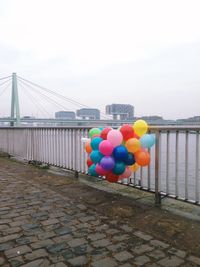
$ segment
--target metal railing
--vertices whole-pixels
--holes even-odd
[[[156,145],[150,150],[151,160],[151,164],[147,167],[143,167],[129,178],[122,180],[122,184],[128,185],[153,192],[155,192],[155,198],[156,204],[160,204],[162,196],[168,196],[193,203],[200,204],[200,185],[199,181],[200,177],[199,172],[199,137],[200,127],[174,127],[160,126],[150,128],[150,132],[156,134]],[[88,169],[86,164],[87,154],[84,149],[84,144],[81,139],[88,136],[89,127],[40,127],[2,127],[0,130],[0,150],[14,156],[20,157],[30,161],[36,161],[87,174]]]

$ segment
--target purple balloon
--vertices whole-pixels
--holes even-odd
[[[113,169],[115,165],[115,161],[113,157],[109,156],[105,156],[101,159],[100,163],[101,167],[105,170],[111,170]]]

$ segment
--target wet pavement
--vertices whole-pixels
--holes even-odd
[[[119,267],[140,266],[167,266],[171,267],[180,266],[200,266],[200,223],[170,213],[156,208],[151,204],[142,204],[133,199],[113,193],[90,187],[68,174],[67,177],[57,175],[30,165],[20,163],[4,158],[0,158],[0,266],[24,266],[28,267],[45,266],[59,267],[70,266]]]

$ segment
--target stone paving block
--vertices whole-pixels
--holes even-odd
[[[86,256],[79,256],[68,260],[68,262],[69,262],[71,266],[83,266],[87,264],[88,262],[88,258],[87,260]]]
[[[55,219],[50,219],[43,221],[41,221],[41,224],[44,226],[55,224],[59,223],[59,221],[58,220],[54,218]]]
[[[19,221],[30,220],[31,217],[28,215],[22,215],[24,216],[15,217],[14,219],[15,221]]]
[[[120,232],[119,230],[115,229],[107,229],[105,232],[110,235],[114,235]]]
[[[174,248],[172,248],[168,250],[168,254],[169,253],[173,255],[175,255],[181,258],[185,258],[187,253],[185,251],[176,249]]]
[[[128,233],[132,232],[133,230],[133,228],[128,226],[129,225],[122,225],[120,228],[124,231]]]
[[[64,235],[57,236],[51,239],[56,243],[62,243],[63,242],[72,240],[74,237],[72,235],[68,234]]]
[[[5,224],[1,224],[3,225],[0,225],[0,231],[7,229],[9,229],[9,226]]]
[[[7,241],[11,241],[21,237],[21,234],[11,234],[13,235],[9,235],[1,237],[0,238],[0,245],[2,243],[6,243]]]
[[[78,208],[82,211],[88,210],[87,209],[87,207],[86,206],[82,204],[78,204],[77,207]]]
[[[96,217],[92,216],[87,216],[80,218],[81,223],[82,222],[86,222],[94,220],[96,220]]]
[[[33,261],[26,264],[19,266],[22,267],[49,267],[50,263],[49,262],[47,259],[39,259],[34,261]]]
[[[148,241],[152,239],[153,237],[144,233],[140,231],[137,231],[133,233],[134,235],[146,241]]]
[[[5,259],[2,257],[0,257],[0,266],[1,266],[5,263]]]
[[[124,248],[127,246],[123,243],[119,243],[115,244],[107,246],[107,248],[109,251],[116,252],[124,250]]]
[[[24,261],[22,257],[23,256],[17,256],[19,257],[9,259],[9,263],[10,263],[12,267],[17,267],[22,265],[23,263],[24,265]]]
[[[162,251],[157,249],[152,251],[148,253],[147,254],[147,255],[157,260],[161,259],[162,258],[166,257],[166,254]]]
[[[113,240],[116,241],[122,241],[126,240],[130,238],[130,236],[126,234],[121,234],[123,235],[117,235],[113,236]]]
[[[81,223],[77,225],[76,224],[77,229],[89,228],[90,226],[90,224],[88,223]]]
[[[94,241],[105,238],[107,236],[104,234],[99,233],[96,233],[88,235],[88,239],[92,241]]]
[[[82,245],[77,247],[76,247],[72,249],[73,253],[76,255],[83,255],[91,252],[93,249],[90,245]]]
[[[16,257],[20,255],[22,255],[29,252],[32,252],[31,248],[26,245],[21,245],[23,246],[20,246],[7,250],[4,252],[7,258],[11,258]]]
[[[111,244],[110,240],[106,239],[100,239],[102,240],[98,240],[92,243],[92,247],[93,246],[97,248],[100,247],[106,247]]]
[[[167,257],[157,262],[160,265],[166,267],[174,267],[181,266],[184,262],[184,260],[179,258],[175,256],[170,256],[172,257]]]
[[[154,247],[152,246],[147,245],[149,244],[144,244],[137,246],[131,250],[136,254],[141,254],[152,251],[153,249],[154,251]]]
[[[72,249],[65,249],[62,253],[63,258],[66,260],[70,259],[75,257],[74,253],[70,250]]]
[[[50,265],[49,267],[66,267],[69,265],[66,265],[66,264],[62,262],[58,262],[58,263]]]
[[[24,230],[24,234],[23,232],[24,236],[36,236],[44,232],[41,228],[36,228],[31,230],[25,231]]]
[[[38,224],[31,223],[33,224],[28,223],[30,224],[25,224],[21,226],[23,230],[28,231],[33,230],[31,229],[35,229],[41,226]]]
[[[12,220],[10,219],[0,219],[0,225],[3,224],[7,224],[12,222]]]
[[[16,244],[12,241],[11,241],[9,242],[8,242],[0,244],[0,252],[6,250],[13,248],[15,245]]]
[[[164,249],[169,247],[169,244],[163,242],[158,240],[151,240],[150,243],[151,244],[156,247],[163,248],[164,248]]]
[[[200,258],[198,257],[197,257],[190,255],[192,256],[187,257],[187,260],[200,266]]]
[[[55,264],[59,262],[64,262],[65,260],[63,256],[62,257],[61,253],[56,253],[58,254],[49,254],[48,256],[48,260],[53,264]]]
[[[44,232],[37,235],[39,240],[43,240],[51,238],[56,236],[55,232],[53,231],[47,231],[49,232]]]
[[[134,259],[133,263],[137,266],[143,266],[147,263],[150,262],[150,258],[144,255],[140,256],[139,256]]]
[[[125,264],[118,266],[121,267],[132,267],[132,265],[128,263],[125,263]]]
[[[76,239],[72,239],[72,240],[68,242],[68,245],[71,247],[76,247],[84,244],[88,244],[87,243],[86,239],[82,238],[74,238]]]
[[[118,266],[117,262],[111,258],[109,257],[102,259],[98,261],[92,263],[92,267],[114,267]]]
[[[67,215],[63,212],[55,212],[51,213],[49,217],[52,218],[58,218],[66,216]]]
[[[37,237],[31,236],[29,237],[22,237],[18,239],[16,239],[16,243],[19,245],[23,245],[32,243],[33,242],[37,242],[38,241]]]
[[[1,215],[1,218],[4,219],[10,219],[18,217],[20,214],[18,213],[11,212],[13,213],[4,214],[6,215]]]
[[[19,227],[11,227],[13,228],[5,229],[3,232],[4,235],[8,235],[18,233],[23,230]]]
[[[57,228],[55,231],[56,234],[60,235],[64,235],[68,234],[72,232],[72,229],[68,227],[60,227],[62,228]]]
[[[46,250],[47,248],[48,252],[54,254],[59,253],[66,249],[67,247],[68,246],[64,243],[61,243],[57,244],[53,244],[49,246],[47,246]]]
[[[39,250],[35,250],[30,253],[25,254],[24,257],[25,259],[30,261],[35,260],[39,258],[46,258],[44,257],[48,256],[48,254],[45,249],[37,249]]]
[[[122,251],[114,255],[115,259],[116,259],[121,262],[125,261],[129,261],[128,260],[133,258],[134,256],[130,253],[126,251]]]
[[[103,224],[101,225],[96,227],[96,231],[100,231],[98,232],[104,231],[110,228],[109,227],[107,224]]]
[[[37,249],[49,246],[50,245],[54,244],[54,243],[51,239],[47,239],[45,240],[41,240],[37,242],[31,243],[30,245],[33,249]]]
[[[28,223],[28,220],[20,220],[22,221],[17,221],[11,222],[8,224],[12,227],[15,227],[24,225],[24,224]]]

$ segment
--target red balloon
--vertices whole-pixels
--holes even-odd
[[[132,127],[133,126],[127,125],[129,124],[125,124],[121,126],[120,131],[122,133],[124,141],[125,140],[127,140],[134,137],[134,131]]]
[[[93,163],[92,161],[89,156],[87,159],[87,163],[88,169]]]
[[[106,180],[113,183],[118,181],[119,177],[119,175],[116,175],[111,172],[107,174],[106,175]]]
[[[104,128],[101,133],[100,136],[102,139],[106,140],[107,138],[107,136],[108,132],[112,130],[112,128],[108,127],[106,128]]]

